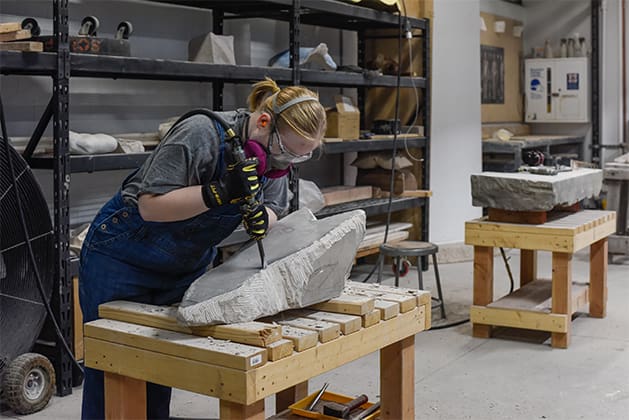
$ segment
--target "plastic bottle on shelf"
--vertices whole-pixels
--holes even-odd
[[[580,37],[579,40],[579,45],[580,53],[579,57],[588,57],[586,40],[584,37]]]
[[[545,42],[544,53],[544,57],[547,58],[553,58],[553,52],[552,47],[549,40],[546,40]]]
[[[575,55],[575,43],[573,38],[569,38],[567,41],[567,57],[574,57]]]
[[[567,57],[567,40],[564,38],[562,38],[560,42],[560,57],[565,58]]]

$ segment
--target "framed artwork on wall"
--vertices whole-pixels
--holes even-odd
[[[482,104],[504,104],[504,49],[499,47],[481,45],[481,90]]]

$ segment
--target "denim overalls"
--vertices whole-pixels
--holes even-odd
[[[113,300],[123,300],[160,305],[170,304],[180,301],[188,286],[205,271],[216,255],[215,246],[232,233],[242,220],[238,205],[228,205],[213,209],[189,219],[175,222],[146,222],[140,216],[137,206],[125,204],[119,191],[97,214],[89,229],[82,248],[80,262],[80,301],[84,322],[89,322],[98,318],[98,305]],[[82,419],[104,419],[104,387],[102,371],[85,368],[83,392]],[[169,417],[171,388],[147,382],[147,418],[160,419]],[[225,170],[224,159],[224,132],[220,124],[215,123],[221,135],[217,174],[213,180],[217,180]],[[130,179],[133,173],[123,183]]]

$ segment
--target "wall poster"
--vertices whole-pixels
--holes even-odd
[[[482,104],[504,104],[504,48],[481,45],[481,90]]]

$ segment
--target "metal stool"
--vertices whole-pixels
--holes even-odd
[[[410,241],[402,241],[394,243],[387,243],[380,245],[380,252],[383,257],[390,256],[395,259],[395,286],[399,286],[399,279],[402,266],[402,258],[417,256],[417,265],[419,288],[423,290],[423,280],[421,264],[421,257],[424,256],[432,255],[432,258],[435,275],[438,298],[432,297],[435,302],[432,307],[440,307],[442,318],[446,320],[446,315],[441,286],[436,255],[438,251],[438,246],[430,242]],[[380,283],[384,262],[384,258],[382,258],[378,273],[378,283]]]

